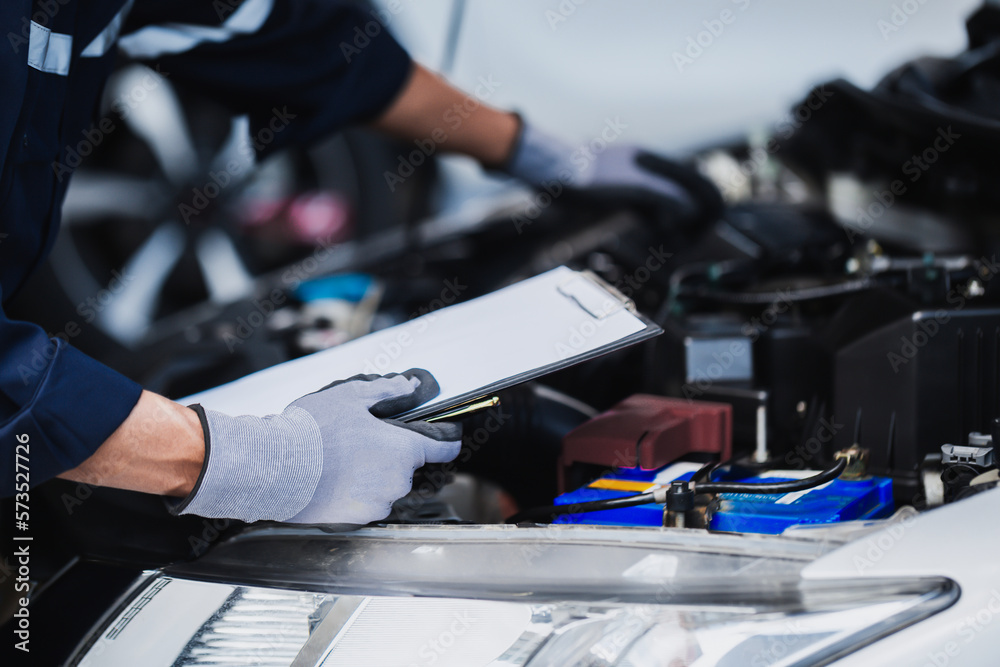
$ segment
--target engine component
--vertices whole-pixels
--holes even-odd
[[[691,453],[717,454],[725,461],[731,454],[732,432],[732,409],[729,405],[637,394],[620,402],[604,413],[584,423],[565,436],[559,471],[559,491],[575,487],[596,476],[592,474],[577,482],[586,471],[580,468],[598,466],[604,469],[633,468],[656,470]]]
[[[867,466],[869,454],[868,450],[860,447],[854,443],[852,446],[837,453],[834,458],[846,460],[847,466],[841,478],[845,480],[853,480],[862,479],[867,476]]]
[[[821,94],[825,101],[813,116],[780,144],[782,160],[813,181],[822,183],[827,175],[848,172],[863,174],[866,179],[879,184],[875,190],[881,199],[871,210],[877,215],[869,217],[860,209],[850,218],[879,218],[888,211],[890,217],[903,206],[921,207],[922,219],[929,212],[944,214],[966,229],[977,225],[988,229],[997,205],[995,157],[1000,140],[996,127],[995,95],[999,57],[996,49],[1000,11],[990,3],[984,3],[968,20],[969,49],[951,59],[920,57],[893,70],[868,92],[842,79],[827,82],[810,92],[807,101]],[[916,224],[918,215],[907,220],[911,242],[920,244],[940,236]],[[926,163],[920,157],[931,154]]]
[[[897,502],[913,502],[920,494],[919,466],[926,455],[941,451],[941,443],[960,442],[972,431],[988,430],[991,420],[998,416],[996,407],[1000,398],[1000,308],[923,311],[905,315],[843,346],[834,358],[833,416],[848,427],[835,432],[831,448],[838,449],[857,443],[871,451],[870,470],[894,477]]]
[[[556,517],[554,522],[608,525],[685,527],[685,513],[693,509],[695,494],[723,491],[709,504],[706,514],[707,528],[715,531],[777,534],[791,526],[803,524],[821,524],[886,517],[894,511],[891,478],[871,477],[845,480],[836,477],[850,465],[846,456],[830,471],[773,470],[749,477],[739,476],[727,481],[694,483],[693,490],[685,488],[700,465],[692,462],[678,462],[656,471],[624,470],[596,480],[585,487],[556,498],[556,506],[572,506],[572,512]],[[650,502],[627,507],[630,497],[622,493],[654,494],[665,489],[666,509]],[[621,501],[619,505],[601,511],[583,512],[591,502],[613,499]],[[762,485],[761,492],[742,492],[742,488],[751,489],[752,485]],[[817,485],[808,478],[825,476],[828,481]],[[782,494],[776,485],[785,485],[791,490]]]
[[[945,444],[941,446],[941,471],[940,478],[943,489],[943,503],[951,502],[957,499],[962,491],[971,485],[974,479],[996,468],[994,448],[994,439],[1000,429],[1000,419],[994,419],[992,425],[993,435],[972,432],[968,435],[968,445]]]
[[[891,479],[882,476],[853,480],[838,479],[812,489],[790,493],[779,496],[743,493],[723,493],[708,509],[708,526],[715,531],[779,534],[791,526],[805,524],[821,524],[886,517],[894,511]],[[776,482],[800,478],[806,471],[774,470],[742,481],[748,483]]]
[[[686,514],[695,509],[695,494],[689,482],[685,481],[675,481],[670,484],[666,496],[665,508],[663,516],[663,525],[667,527],[684,528],[686,524]]]

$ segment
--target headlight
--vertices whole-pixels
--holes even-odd
[[[603,666],[750,666],[822,664],[947,607],[958,595],[953,583],[940,579],[812,585],[790,584],[803,563],[802,550],[817,547],[780,539],[749,541],[749,554],[729,551],[727,537],[687,534],[682,547],[671,533],[650,530],[647,540],[624,542],[625,532],[567,526],[559,528],[498,530],[487,540],[482,529],[370,529],[349,535],[325,535],[299,530],[258,531],[223,545],[198,564],[150,575],[96,630],[70,664],[97,666],[287,665],[317,667],[370,665],[374,667],[513,665],[532,667]],[[520,562],[525,547],[545,549],[530,569]],[[474,561],[463,559],[470,547],[481,555]],[[546,587],[531,582],[541,575],[549,577]],[[520,570],[525,585],[518,587],[514,575]],[[279,570],[286,579],[281,585],[273,579]],[[469,590],[475,576],[478,590]]]

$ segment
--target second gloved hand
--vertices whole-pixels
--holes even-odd
[[[452,461],[460,452],[461,426],[453,423],[399,422],[388,418],[412,409],[438,395],[440,389],[430,372],[415,368],[400,375],[361,375],[337,382],[291,403],[282,413],[264,417],[244,416],[235,417],[193,406],[201,417],[206,439],[206,459],[197,485],[175,512],[253,521],[266,519],[306,523],[340,523],[363,524],[388,516],[392,502],[409,492],[414,471],[425,464]]]
[[[522,119],[520,132],[504,171],[530,185],[553,192],[564,190],[593,199],[650,205],[673,222],[684,224],[704,220],[720,214],[723,204],[718,188],[694,169],[649,153],[634,145],[602,139],[585,147],[576,147],[542,131]]]

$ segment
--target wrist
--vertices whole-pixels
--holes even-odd
[[[210,444],[205,420],[204,411],[198,404],[183,408],[181,419],[185,425],[187,446],[183,448],[183,453],[180,460],[178,473],[179,477],[177,487],[164,495],[182,497],[187,496],[193,493],[203,474]]]
[[[488,169],[503,169],[509,164],[517,149],[523,129],[523,121],[519,114],[511,112],[505,112],[492,109],[487,109],[486,113],[490,116],[483,134],[484,138],[478,155],[474,155],[483,166]]]
[[[372,123],[372,127],[406,141],[430,142],[444,150],[469,156],[488,168],[502,168],[510,157],[520,131],[518,115],[488,106],[482,98],[469,95],[453,87],[442,78],[415,63],[410,77],[397,97]]]
[[[60,478],[91,484],[162,495],[183,496],[193,488],[201,470],[205,455],[204,435],[196,413],[191,410],[164,397],[148,391],[143,391],[138,402],[127,418],[97,450],[77,467],[59,474]]]

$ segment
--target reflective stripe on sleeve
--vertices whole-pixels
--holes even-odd
[[[118,38],[123,24],[127,16],[133,5],[134,0],[128,0],[125,4],[102,31],[93,39],[81,53],[81,57],[90,58],[99,58],[106,54],[116,42]]]
[[[149,59],[185,52],[205,42],[222,43],[240,35],[256,33],[270,15],[273,5],[273,0],[246,0],[221,26],[213,27],[185,24],[169,24],[145,27],[120,39],[118,43],[123,52],[134,58]]]
[[[60,33],[54,33],[49,29],[33,21],[30,24],[30,30],[27,60],[28,65],[38,70],[63,76],[68,76],[72,52],[72,36]]]

